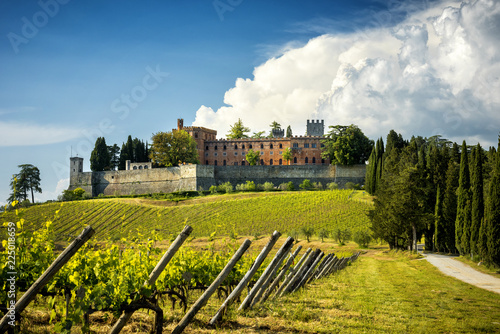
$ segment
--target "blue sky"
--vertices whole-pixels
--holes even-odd
[[[324,118],[330,126],[337,121],[359,124],[363,131],[363,120],[371,120],[365,132],[372,138],[386,135],[390,127],[407,135],[432,135],[424,125],[414,127],[422,109],[444,120],[432,129],[450,137],[490,144],[495,144],[499,121],[489,111],[499,104],[495,97],[481,96],[471,88],[455,84],[458,74],[464,82],[476,80],[492,88],[498,79],[462,72],[459,65],[442,72],[433,69],[447,68],[447,53],[438,47],[446,42],[455,59],[460,54],[477,61],[458,39],[459,28],[450,36],[439,33],[439,25],[430,21],[450,6],[460,9],[461,2],[383,1],[256,1],[245,0],[120,2],[49,0],[23,2],[8,0],[0,3],[0,155],[0,202],[5,202],[9,192],[9,180],[19,164],[30,163],[40,167],[43,193],[35,196],[39,200],[55,199],[61,192],[69,175],[67,166],[71,153],[84,157],[87,171],[90,152],[97,136],[105,136],[107,144],[122,144],[129,134],[147,141],[156,131],[168,131],[176,126],[176,119],[182,117],[185,123],[215,128],[223,138],[229,125],[240,116],[254,131],[266,130],[269,123],[276,119],[285,126],[291,124],[296,135],[304,131],[306,119],[314,117]],[[404,77],[408,71],[400,66],[406,61],[413,66],[418,62],[419,78],[428,83],[419,87],[374,92],[388,98],[366,101],[352,94],[374,95],[372,86],[393,80],[393,87],[400,87],[407,82],[395,81],[397,76]],[[490,21],[472,29],[458,16],[448,16],[466,31],[484,36],[484,44],[496,38],[489,27],[498,18],[496,9],[470,6],[473,14],[482,10],[493,13]],[[474,125],[465,127],[471,110],[450,114],[443,111],[458,104],[478,107],[483,118]],[[409,105],[412,112],[396,121],[381,110],[393,105]],[[494,47],[486,63],[497,74],[498,50]],[[442,95],[435,97],[429,87],[438,84]],[[494,125],[486,134],[481,132],[481,124]],[[373,82],[366,81],[375,74],[379,77]],[[405,50],[409,50],[411,55],[403,60]],[[397,71],[390,70],[394,64],[401,67]],[[365,107],[351,101],[365,101]],[[377,122],[384,125],[370,127]]]

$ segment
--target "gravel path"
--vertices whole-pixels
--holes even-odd
[[[471,267],[459,261],[453,259],[453,257],[443,255],[431,254],[421,254],[425,256],[426,260],[435,266],[446,275],[454,277],[465,282],[490,291],[500,294],[500,279],[487,274],[485,274],[475,270]]]

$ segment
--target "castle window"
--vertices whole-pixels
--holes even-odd
[[[234,166],[238,166],[238,162],[234,162]]]
[[[147,164],[145,167],[144,165],[144,169],[148,169],[148,168]]]
[[[142,170],[142,166],[138,166],[140,167],[137,169]]]
[[[234,155],[237,156],[238,154],[238,152],[234,152]]]
[[[225,149],[227,148],[225,144],[223,147],[223,150],[227,150]]]
[[[206,151],[205,156],[208,157],[209,153],[207,152]]]
[[[304,148],[309,148],[309,143],[305,143],[304,146]]]
[[[305,164],[308,164],[308,157],[305,157]]]
[[[293,143],[293,148],[298,148],[298,143]]]
[[[313,148],[317,148],[317,144],[316,143],[312,143],[311,146]]]
[[[227,163],[226,160],[223,160],[223,166],[226,166]]]
[[[273,151],[270,151],[270,155],[273,155]]]
[[[217,166],[217,160],[215,160],[214,163],[215,166]]]
[[[297,157],[294,157],[293,163],[296,164],[297,164]]]
[[[316,160],[314,156],[312,159],[312,164],[315,164],[316,162]]]
[[[214,150],[217,150],[218,149],[217,145],[215,145]]]
[[[271,142],[270,146],[271,150],[273,148],[273,144]]]
[[[227,152],[223,152],[223,154],[222,152],[223,156],[227,156]]]
[[[196,138],[198,138],[198,134],[196,131],[194,134],[195,139]]]
[[[264,152],[262,151],[261,150],[260,155],[264,155]]]
[[[283,151],[279,151],[279,155],[282,155],[283,153]]]
[[[80,167],[79,172],[82,172],[82,167]]]
[[[279,159],[279,165],[282,165],[282,159]]]
[[[325,162],[324,158],[323,160],[322,158],[321,163],[324,164]]]
[[[137,166],[133,166],[133,170],[137,170]]]
[[[242,148],[243,149],[245,149],[245,145],[243,143]]]
[[[249,144],[249,149],[252,149],[253,147],[253,145],[251,144]]]
[[[209,146],[206,146],[206,150],[209,150]]]
[[[207,159],[205,163],[207,166],[209,163]]]
[[[264,147],[263,143],[262,145],[261,143],[260,148],[263,149]]]
[[[75,168],[74,170],[73,168],[73,172],[76,172]]]
[[[214,152],[214,156],[217,156],[219,154],[216,152]]]
[[[235,143],[234,148],[234,149],[238,149],[238,147]]]
[[[111,176],[112,179],[114,179],[114,176]]]
[[[262,158],[260,161],[261,166],[262,165],[264,165],[264,161]]]
[[[244,152],[242,152],[241,155],[244,156],[247,154]]]
[[[245,160],[242,160],[241,165],[244,166],[245,164]]]
[[[270,165],[273,165],[273,159],[270,159]]]

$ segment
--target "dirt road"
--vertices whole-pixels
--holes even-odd
[[[475,270],[471,267],[461,262],[456,260],[449,256],[433,254],[421,254],[425,256],[426,260],[435,266],[446,275],[454,277],[465,282],[490,291],[500,294],[500,279],[480,272]]]

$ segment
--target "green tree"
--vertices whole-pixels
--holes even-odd
[[[463,140],[460,163],[460,167],[459,186],[457,192],[457,214],[455,230],[456,234],[456,244],[457,248],[462,255],[470,253],[470,237],[471,215],[471,202],[472,198],[470,192],[470,177],[467,146],[465,141]]]
[[[456,236],[455,228],[457,213],[457,192],[459,177],[459,165],[454,159],[450,159],[447,166],[445,188],[443,199],[443,213],[444,235],[442,239],[449,253],[455,253],[456,247],[455,234]]]
[[[257,132],[254,132],[252,136],[251,137],[251,138],[260,139],[265,138],[265,134],[264,136],[265,131],[261,131]]]
[[[284,161],[286,161],[288,165],[293,157],[292,151],[288,146],[283,152],[282,158],[283,156]]]
[[[171,132],[159,132],[153,135],[152,140],[152,144],[150,150],[150,157],[153,163],[158,165],[167,167],[176,166],[183,163],[199,163],[197,150],[196,147],[196,143],[192,137],[185,130],[175,130]]]
[[[29,193],[31,193],[31,202],[34,203],[34,192],[42,193],[42,190],[40,186],[41,179],[39,169],[35,166],[31,164],[22,164],[17,166],[21,170],[12,177],[10,184],[12,192],[8,198],[8,202],[11,203],[16,200],[19,201],[26,201]]]
[[[312,227],[303,226],[301,229],[302,234],[303,234],[307,241],[308,242],[310,242],[310,238],[314,235],[314,228]]]
[[[477,146],[473,148],[471,166],[471,180],[472,200],[471,217],[470,240],[470,247],[473,254],[479,254],[480,250],[478,245],[480,232],[481,222],[484,216],[484,200],[483,187],[484,183],[483,172],[483,153],[480,144],[477,144]]]
[[[322,157],[330,160],[332,164],[346,165],[363,164],[367,161],[372,150],[373,145],[373,141],[367,138],[361,130],[355,125],[346,126],[338,125],[336,126],[330,126],[330,131],[321,142],[325,145],[322,150]]]
[[[260,156],[260,151],[253,151],[253,149],[251,149],[247,152],[246,157],[246,159],[251,166],[255,165],[259,162]]]
[[[500,267],[500,152],[500,139],[495,161],[494,170],[489,184],[487,202],[486,222],[487,246],[488,250],[486,259],[489,263],[493,263]]]
[[[116,144],[111,145],[113,146],[108,146],[108,154],[110,158],[110,164],[109,169],[112,170],[117,170],[119,166],[120,158],[120,147]]]
[[[238,120],[234,125],[232,125],[230,130],[226,137],[229,139],[235,139],[248,138],[248,135],[244,134],[250,132],[249,128],[244,126],[242,121],[243,120],[239,119]]]
[[[373,148],[368,160],[368,164],[366,172],[365,183],[365,187],[368,193],[375,194],[377,187],[377,183],[380,179],[383,166],[384,144],[382,138],[377,140],[376,144]]]
[[[446,235],[445,224],[443,214],[443,194],[438,186],[437,193],[437,198],[435,208],[435,218],[434,216],[435,221],[434,246],[438,252],[445,250],[445,233]]]
[[[286,130],[286,136],[287,138],[291,138],[293,136],[291,127],[289,124]]]
[[[96,172],[101,171],[108,170],[110,169],[111,161],[105,139],[104,137],[98,137],[95,143],[95,146],[91,153],[90,160],[90,166],[91,170]]]
[[[273,130],[277,130],[281,129],[281,125],[278,122],[274,121],[270,124],[271,129],[269,135],[269,137],[273,137],[272,129]]]

